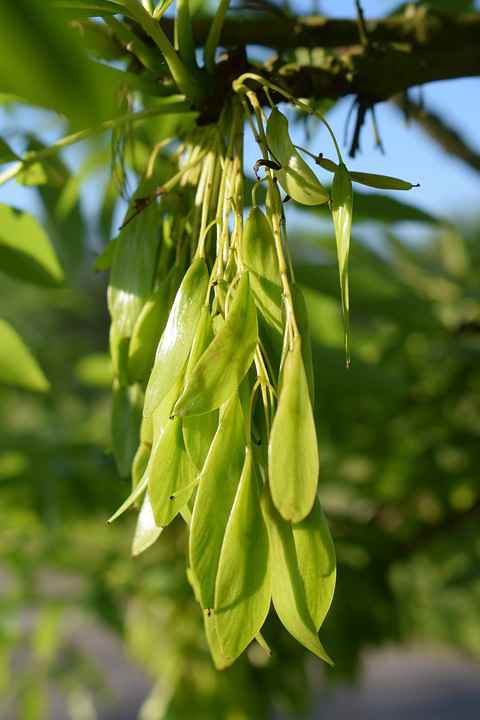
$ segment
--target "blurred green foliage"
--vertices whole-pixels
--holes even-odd
[[[64,696],[70,717],[90,719],[102,691],[104,670],[78,647],[73,632],[79,617],[104,626],[121,638],[131,656],[152,677],[153,689],[142,710],[141,720],[264,720],[275,706],[300,714],[308,709],[312,684],[356,675],[363,650],[392,641],[407,642],[420,638],[455,646],[479,658],[480,544],[475,530],[480,507],[479,455],[480,415],[480,296],[479,292],[480,226],[447,225],[396,198],[371,193],[356,195],[351,270],[352,368],[346,371],[334,241],[319,210],[317,231],[305,230],[300,214],[292,215],[298,231],[291,234],[296,276],[306,295],[314,349],[316,401],[321,468],[320,495],[335,539],[339,568],[334,604],[322,629],[322,640],[335,659],[335,668],[327,670],[283,632],[273,615],[264,633],[274,652],[270,661],[254,647],[227,672],[215,672],[205,644],[201,616],[184,571],[185,531],[177,520],[147,552],[134,560],[129,556],[135,513],[108,527],[106,521],[128,493],[128,481],[118,478],[110,442],[111,370],[106,356],[108,331],[104,275],[95,271],[95,259],[113,237],[129,179],[138,174],[154,144],[179,135],[192,121],[190,116],[171,116],[113,132],[111,141],[85,147],[76,173],[59,156],[26,165],[18,177],[35,199],[50,245],[34,220],[38,241],[32,245],[32,234],[12,249],[0,238],[0,253],[8,258],[0,279],[1,312],[37,358],[30,389],[46,375],[51,389],[42,394],[0,385],[0,699],[0,718],[47,719],[52,685]],[[66,111],[70,125],[105,117],[111,95],[95,106],[96,87],[78,64],[68,79],[58,57],[70,37],[63,37],[53,21],[47,28],[52,56],[30,69],[28,36],[22,38],[23,55],[11,78],[5,69],[0,74],[0,91],[24,88],[25,99]],[[103,59],[115,57],[115,44],[91,22],[82,28]],[[92,217],[80,189],[91,180],[99,212]],[[44,146],[30,133],[13,136],[18,145],[39,151]],[[0,146],[0,162],[16,161],[9,137]],[[2,4],[0,23],[27,3]],[[101,255],[97,269],[108,268],[108,250]],[[16,353],[0,347],[14,369]],[[136,58],[128,56],[128,70],[139,69]],[[50,71],[51,62],[62,67],[61,74]],[[454,2],[430,3],[452,9]],[[105,179],[112,148],[111,173]],[[66,280],[60,288],[61,264]]]
[[[361,651],[382,643],[423,638],[460,647],[475,655],[480,654],[480,627],[477,619],[480,549],[474,530],[480,502],[478,476],[480,413],[477,362],[480,347],[478,227],[463,228],[431,222],[427,233],[385,223],[371,215],[369,228],[376,241],[367,244],[354,234],[352,257],[352,368],[345,371],[342,322],[338,296],[334,240],[329,234],[293,233],[293,248],[297,277],[304,289],[310,314],[316,371],[316,407],[321,454],[321,499],[329,518],[338,553],[339,573],[334,603],[321,635],[337,664],[326,680],[355,674]],[[35,352],[53,387],[44,397],[4,387],[1,391],[0,499],[3,521],[1,541],[2,572],[9,578],[1,597],[0,651],[5,701],[24,718],[40,717],[41,701],[48,707],[46,689],[52,681],[69,697],[97,695],[103,673],[92,658],[82,656],[69,635],[69,616],[77,611],[121,634],[132,655],[151,675],[155,686],[142,718],[265,718],[274,704],[299,712],[308,706],[307,671],[325,679],[323,668],[280,632],[273,617],[266,635],[275,652],[269,663],[254,650],[229,671],[217,674],[210,661],[201,630],[202,620],[180,561],[185,540],[181,522],[168,529],[151,549],[134,561],[129,556],[134,516],[107,528],[104,521],[126,494],[127,484],[118,478],[110,450],[110,370],[105,354],[108,325],[102,276],[91,271],[75,289],[40,289],[2,278],[0,293],[5,317],[14,323]],[[21,648],[31,648],[23,672],[9,677]],[[33,633],[22,619],[24,613],[35,609]],[[93,270],[94,254],[85,250],[85,261]]]

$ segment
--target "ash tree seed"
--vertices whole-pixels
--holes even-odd
[[[267,137],[269,148],[281,167],[276,174],[277,179],[285,192],[294,200],[305,205],[318,205],[327,202],[329,198],[328,191],[320,182],[312,170],[298,153],[291,140],[288,131],[288,119],[275,108],[271,112],[267,124]]]
[[[183,392],[174,407],[174,414],[179,416],[200,415],[217,409],[233,395],[252,363],[258,337],[258,331],[255,304],[250,290],[248,273],[243,273],[233,298],[230,309],[222,326],[195,366]]]
[[[304,519],[310,512],[316,497],[319,469],[318,447],[313,413],[307,379],[303,363],[301,338],[296,336],[292,348],[287,350],[282,370],[278,405],[273,421],[268,448],[268,474],[273,503],[282,517],[291,522],[298,522]]]

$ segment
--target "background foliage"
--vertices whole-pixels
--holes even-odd
[[[113,134],[114,148],[127,143],[126,166],[117,163],[106,173],[110,148],[107,138],[88,145],[76,158],[76,175],[58,156],[30,166],[19,180],[29,186],[41,225],[26,215],[14,219],[29,223],[24,243],[9,249],[1,231],[13,220],[6,207],[0,208],[0,301],[3,317],[32,350],[38,363],[0,326],[5,385],[0,388],[0,508],[1,514],[0,689],[3,717],[48,718],[48,692],[53,683],[65,698],[71,718],[94,718],[92,699],[102,691],[102,668],[79,651],[70,633],[76,617],[90,617],[121,636],[129,652],[151,675],[154,687],[141,718],[194,718],[236,718],[267,718],[273,705],[299,713],[308,708],[308,685],[326,671],[270,624],[275,653],[269,664],[253,652],[223,674],[214,671],[204,643],[200,617],[178,558],[185,539],[179,522],[140,559],[129,558],[133,516],[107,528],[105,521],[127,492],[127,482],[118,478],[110,450],[110,370],[106,353],[108,330],[104,274],[94,270],[96,258],[115,233],[123,204],[117,177],[125,172],[131,183],[148,146],[176,133],[187,120],[170,117],[148,121],[138,130],[134,153],[127,132]],[[324,681],[356,676],[362,651],[376,645],[422,639],[458,647],[476,657],[480,656],[480,627],[478,622],[480,546],[476,532],[480,495],[478,475],[480,422],[478,362],[480,353],[479,226],[475,220],[459,225],[440,220],[399,200],[369,194],[357,195],[352,255],[352,369],[345,371],[334,240],[321,212],[314,221],[293,210],[292,246],[297,277],[306,292],[317,372],[316,401],[322,468],[321,495],[336,544],[339,564],[337,591],[322,637],[337,662]],[[70,95],[65,88],[65,68],[52,54],[45,68],[48,98],[21,93],[27,100],[60,110]],[[70,114],[74,130],[86,111],[99,113],[95,121],[109,117],[108,99],[85,98],[79,105],[75,94]],[[3,162],[12,161],[19,150],[40,146],[40,139],[30,132],[13,135],[12,150],[0,148]],[[4,112],[14,120],[19,105],[5,96]],[[2,92],[20,87],[13,78],[3,79]],[[0,27],[9,11],[5,3],[0,13]],[[92,192],[96,194],[98,211],[92,211]]]

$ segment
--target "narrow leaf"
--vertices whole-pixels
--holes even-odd
[[[262,505],[265,515],[269,536],[271,557],[272,601],[276,612],[281,622],[293,637],[318,657],[332,665],[331,660],[318,638],[317,631],[305,592],[305,586],[300,569],[292,528],[290,524],[282,519],[274,507],[268,492],[265,488],[262,498]],[[316,607],[317,620],[320,613]]]
[[[218,410],[201,416],[189,416],[184,418],[182,424],[185,446],[191,460],[199,472],[202,469],[218,425]],[[187,382],[198,361],[213,337],[213,331],[211,315],[208,306],[203,306],[196,333],[187,365],[186,376]]]
[[[127,498],[112,516],[108,520],[108,524],[113,522],[128,509],[133,505],[146,489],[148,484],[148,476],[145,474],[141,481],[137,485]]]
[[[214,664],[217,670],[221,670],[225,669],[231,665],[234,659],[226,657],[220,644],[216,624],[216,619],[213,613],[209,610],[204,612],[204,624],[207,641]]]
[[[112,414],[111,427],[112,447],[118,470],[121,477],[126,477],[130,475],[133,461],[140,439],[140,427],[144,394],[140,385],[121,386],[115,381],[113,391]]]
[[[267,124],[267,138],[269,147],[275,159],[281,166],[276,174],[280,184],[287,194],[300,204],[307,205],[318,205],[328,201],[328,192],[318,179],[315,174],[299,154],[291,141],[288,131],[288,120],[281,112],[274,108],[270,114]]]
[[[0,270],[17,279],[44,286],[55,287],[63,282],[63,273],[47,234],[35,218],[31,215],[21,210],[4,205],[0,205]]]
[[[132,544],[132,555],[136,556],[140,554],[150,547],[158,538],[162,532],[162,528],[156,525],[149,496],[146,493],[138,517],[134,536]]]
[[[146,473],[148,477],[148,490],[156,525],[165,526],[170,523],[182,507],[186,505],[193,491],[194,474],[192,465],[185,450],[180,417],[169,420],[161,437],[153,447]]]
[[[191,569],[195,577],[200,602],[205,609],[213,608],[215,581],[223,538],[242,471],[245,453],[244,417],[238,395],[236,393],[225,406],[219,425],[204,466],[199,478],[199,484],[194,507],[190,532],[189,548]]]
[[[135,324],[129,345],[128,368],[128,376],[131,381],[143,382],[147,380],[153,365],[159,340],[167,322],[169,309],[170,283],[167,277],[159,286],[143,307]]]
[[[318,631],[326,616],[332,601],[335,587],[336,575],[336,563],[334,546],[327,523],[319,502],[317,499],[310,514],[301,523],[291,524],[298,566],[298,571],[304,585],[306,603],[315,627]]]
[[[48,108],[64,114],[78,127],[89,127],[97,124],[113,115],[116,102],[116,92],[119,87],[111,84],[111,75],[108,68],[90,61],[82,46],[80,39],[68,25],[61,13],[46,9],[43,0],[17,0],[13,2],[0,2],[0,91],[14,94],[31,104]]]
[[[259,632],[268,614],[271,597],[271,584],[269,562],[269,545],[267,531],[260,507],[258,481],[253,467],[251,450],[247,448],[240,482],[227,526],[220,556],[215,593],[215,616],[220,645],[225,655],[234,659],[238,657]]]
[[[156,205],[153,203],[123,228],[118,237],[111,272],[108,294],[108,302],[109,310],[119,338],[131,336],[143,306],[152,293],[156,270],[156,262],[160,238],[158,227],[158,217]],[[149,185],[141,184],[132,200],[131,207],[134,207],[135,200],[145,195],[151,189]]]
[[[335,231],[340,283],[342,311],[344,320],[346,363],[348,368],[350,365],[350,337],[349,314],[349,288],[348,265],[352,219],[353,198],[352,185],[349,172],[342,162],[335,173],[331,191],[331,210]]]
[[[192,345],[202,307],[205,301],[208,283],[208,273],[205,261],[201,258],[197,258],[192,264],[183,279],[170,312],[168,321],[159,343],[156,354],[154,366],[147,386],[144,410],[144,415],[150,415],[158,405],[183,371],[187,359]]]
[[[0,319],[0,382],[5,384],[18,386],[30,390],[40,392],[46,392],[50,386],[42,370],[26,345],[13,328],[4,320]]]
[[[174,414],[183,416],[207,413],[218,408],[231,397],[239,385],[252,363],[258,337],[258,331],[255,304],[250,291],[248,273],[243,273],[224,324],[203,354],[195,367],[183,393],[175,405]]]
[[[268,450],[269,480],[273,501],[280,514],[287,520],[297,523],[310,513],[315,499],[318,480],[319,464],[316,431],[307,379],[302,358],[302,341],[298,335],[291,350],[287,352],[283,366],[279,400],[272,426]]]
[[[255,206],[250,210],[244,230],[242,251],[244,264],[250,270],[277,285],[281,284],[276,256],[273,231],[269,221],[263,212],[259,207]]]

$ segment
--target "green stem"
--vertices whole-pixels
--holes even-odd
[[[295,318],[293,298],[288,277],[288,269],[283,249],[281,225],[281,209],[279,209],[280,200],[278,190],[275,184],[273,170],[267,169],[268,190],[270,199],[272,226],[273,231],[278,265],[282,286],[287,320],[287,324],[290,328],[294,339],[299,333],[298,326]],[[246,94],[256,116],[260,146],[264,157],[268,158],[268,144],[264,126],[261,107],[257,97],[253,91],[248,90]]]
[[[154,41],[162,53],[168,66],[174,80],[183,93],[193,100],[199,100],[203,94],[201,85],[198,79],[184,64],[171,44],[168,38],[154,17],[148,14],[141,4],[136,0],[124,0],[125,5],[131,14],[144,30]]]
[[[116,118],[108,120],[93,128],[88,128],[66,136],[60,139],[48,147],[38,151],[27,153],[25,157],[20,161],[15,163],[0,174],[0,185],[1,185],[14,178],[26,167],[36,162],[44,160],[54,156],[64,148],[110,129],[118,127],[127,123],[137,122],[160,115],[175,114],[192,111],[189,103],[184,100],[176,102],[162,105],[135,113],[126,113]]]
[[[160,20],[161,18],[168,9],[173,2],[173,0],[165,0],[162,2],[160,2],[153,12],[153,18],[156,20]]]
[[[317,117],[321,120],[327,129],[331,137],[338,157],[339,163],[343,162],[342,156],[337,142],[335,136],[331,127],[323,115],[319,112],[313,109],[311,106],[296,98],[281,87],[267,80],[261,76],[254,73],[243,73],[238,79],[234,81],[233,86],[234,90],[238,92],[240,90],[245,91],[244,81],[249,79],[253,80],[262,85],[262,87],[270,89],[284,96],[290,102],[304,111]]]
[[[217,11],[210,28],[204,48],[204,60],[207,71],[211,74],[213,74],[215,70],[215,54],[220,38],[226,12],[229,6],[229,0],[221,0],[218,7]]]
[[[177,0],[174,32],[175,34],[175,46],[179,53],[180,57],[187,67],[193,70],[197,70],[197,64],[195,50],[195,44],[193,35],[190,11],[189,0]]]
[[[202,257],[204,257],[205,249],[205,242],[208,232],[207,228],[209,229],[215,222],[215,218],[212,222],[208,223],[215,170],[215,165],[217,157],[213,148],[210,152],[205,164],[206,176],[205,188],[203,198],[202,208],[198,249],[198,254]]]
[[[141,39],[137,37],[130,27],[119,21],[113,16],[107,16],[103,19],[107,25],[125,46],[127,50],[136,56],[145,67],[153,72],[158,72],[162,70],[162,63],[156,52],[152,51]]]

